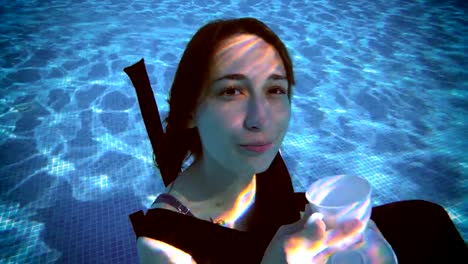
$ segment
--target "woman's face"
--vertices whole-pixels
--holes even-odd
[[[288,85],[285,69],[281,59],[275,48],[256,35],[246,34],[238,34],[223,41],[215,53],[211,66],[209,77],[204,87],[204,94],[198,107],[192,125],[198,127],[203,149],[203,159],[214,166],[219,166],[234,173],[259,173],[265,171],[270,165],[279,149],[288,128],[290,117],[290,105],[287,93]],[[246,147],[243,145],[255,145],[271,143],[271,148],[258,152],[261,147],[253,148]]]

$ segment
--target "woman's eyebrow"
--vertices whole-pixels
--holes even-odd
[[[243,80],[248,79],[246,75],[242,74],[226,74],[214,80],[213,83],[223,80]],[[280,74],[272,74],[266,79],[269,80],[287,80],[287,77]]]

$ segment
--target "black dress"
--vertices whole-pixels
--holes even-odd
[[[142,236],[150,237],[165,242],[178,248],[191,255],[198,264],[207,263],[260,263],[266,248],[279,227],[283,224],[291,223],[298,220],[300,207],[305,198],[304,193],[296,193],[291,199],[297,206],[289,206],[295,210],[289,210],[285,207],[277,206],[270,212],[263,211],[254,216],[250,229],[255,231],[241,231],[228,228],[199,219],[194,217],[163,209],[150,209],[145,216],[141,210],[130,216],[137,237]],[[394,250],[400,263],[468,263],[468,248],[445,210],[438,205],[426,201],[414,200],[391,203],[380,206],[374,207],[371,217]]]
[[[300,211],[304,211],[307,202],[304,193],[294,193],[290,182],[285,184],[280,177],[264,175],[258,175],[255,201],[252,213],[249,217],[249,225],[246,229],[251,231],[241,231],[221,226],[201,219],[164,209],[149,209],[145,216],[142,210],[130,215],[136,236],[147,236],[165,242],[191,255],[198,264],[211,263],[260,263],[267,247],[280,226],[292,223],[300,219]]]
[[[164,209],[150,209],[144,219],[146,225],[151,227],[144,231],[145,236],[153,238],[167,243],[191,255],[197,264],[210,263],[260,263],[264,252],[268,244],[272,237],[260,232],[253,232],[241,231],[224,227],[210,222]]]

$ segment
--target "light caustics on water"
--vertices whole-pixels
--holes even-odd
[[[219,216],[218,219],[222,219],[224,221],[224,225],[232,229],[235,225],[236,221],[240,219],[251,206],[255,200],[256,186],[256,175],[254,175],[251,182],[249,184],[238,196],[234,205],[231,209]]]
[[[281,61],[275,58],[275,51],[274,47],[267,43],[257,36],[246,34],[238,35],[224,41],[214,55],[215,67],[228,69],[233,66],[242,70],[238,73],[253,76],[259,76],[259,79],[266,79],[270,73],[280,70],[282,66]],[[249,63],[253,61],[256,63]]]
[[[251,181],[247,187],[243,189],[237,198],[235,203],[233,207],[225,213],[218,217],[218,219],[224,219],[224,224],[222,225],[232,228],[235,226],[236,221],[240,219],[251,206],[255,200],[256,188],[256,175],[254,175]],[[179,249],[164,242],[157,240],[151,239],[150,242],[151,248],[152,248],[158,251],[164,252],[171,262],[171,263],[192,264],[196,263],[189,254]]]

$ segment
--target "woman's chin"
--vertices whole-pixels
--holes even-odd
[[[274,156],[268,159],[261,160],[263,161],[257,163],[254,168],[256,174],[259,174],[265,172],[271,165],[273,161],[275,156]]]

